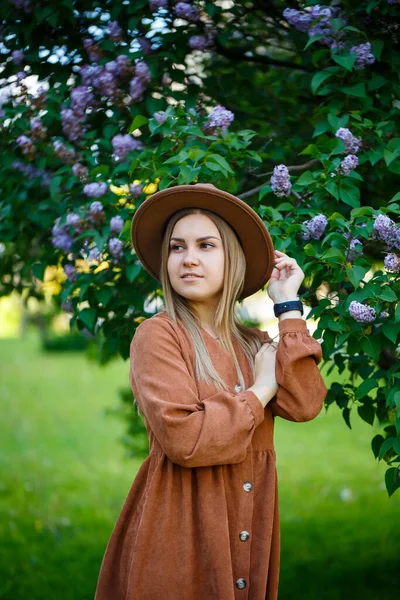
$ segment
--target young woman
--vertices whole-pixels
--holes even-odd
[[[166,309],[140,323],[132,340],[130,358],[130,384],[149,436],[150,452],[137,474],[108,543],[99,574],[95,600],[277,600],[280,556],[279,513],[273,432],[275,416],[298,422],[311,420],[320,413],[327,390],[318,368],[322,356],[320,344],[309,334],[297,294],[304,274],[293,258],[274,249],[270,235],[260,217],[245,202],[207,183],[172,187],[152,195],[137,209],[132,224],[132,243],[144,267],[162,284]],[[235,303],[267,284],[279,322],[280,344],[273,343],[267,332],[242,326],[235,315]]]

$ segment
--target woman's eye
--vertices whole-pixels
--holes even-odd
[[[183,246],[179,245],[174,244],[176,245],[171,245],[170,248],[172,250],[182,247]],[[213,247],[214,247],[214,245],[210,243],[204,242],[200,245],[202,246],[207,245]]]

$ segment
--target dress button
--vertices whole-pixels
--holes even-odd
[[[252,490],[253,486],[251,482],[246,482],[243,484],[243,488],[246,492],[250,492]]]
[[[236,587],[240,589],[244,589],[245,588],[247,584],[245,579],[241,578],[239,578],[236,582]]]
[[[245,531],[242,531],[239,535],[241,541],[246,541],[248,540],[250,536],[249,532]]]
[[[235,390],[238,394],[242,389],[242,388],[240,384],[238,384],[235,386]]]

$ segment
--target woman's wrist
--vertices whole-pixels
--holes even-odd
[[[257,397],[265,408],[265,407],[271,399],[275,396],[276,392],[276,391],[271,390],[267,387],[258,385],[259,384],[252,384],[254,385],[250,387],[245,391],[252,391]]]

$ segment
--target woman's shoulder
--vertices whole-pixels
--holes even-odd
[[[137,327],[132,340],[132,344],[134,343],[142,342],[145,340],[151,343],[156,341],[165,340],[169,338],[177,338],[179,335],[179,327],[165,311],[162,311],[151,316],[143,320]]]

